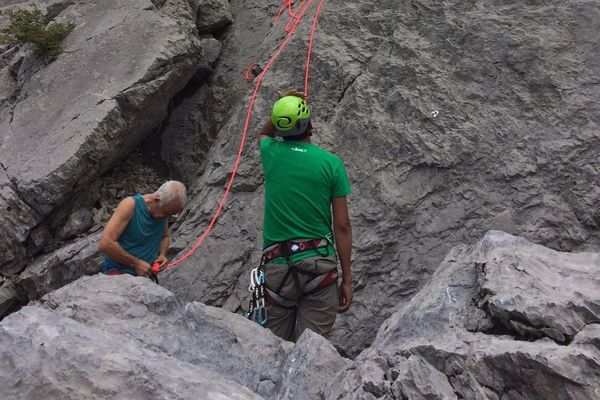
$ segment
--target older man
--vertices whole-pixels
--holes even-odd
[[[170,239],[168,228],[168,218],[181,211],[186,201],[186,187],[179,181],[169,181],[163,184],[154,194],[139,194],[123,199],[108,222],[101,236],[98,249],[105,254],[105,264],[102,272],[109,275],[128,274],[147,277],[151,276],[152,272],[151,264],[158,262],[161,268],[165,266],[167,262],[166,254],[169,247]]]

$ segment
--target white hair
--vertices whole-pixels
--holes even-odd
[[[159,207],[163,207],[171,203],[172,201],[177,200],[182,209],[187,200],[186,189],[184,185],[180,182],[171,180],[166,182],[162,184],[154,194],[159,197]]]

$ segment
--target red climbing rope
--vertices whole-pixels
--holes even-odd
[[[309,42],[307,52],[307,56],[305,66],[304,94],[305,98],[309,97],[308,96],[309,74],[310,68],[310,64],[314,35],[318,21],[318,18],[320,14],[323,3],[324,5],[324,0],[320,0],[313,21],[309,37]]]
[[[236,158],[231,175],[217,209],[208,226],[190,250],[181,257],[168,264],[165,268],[171,268],[183,261],[192,255],[209,234],[221,213],[235,178],[242,156],[254,104],[260,86],[268,70],[291,39],[300,22],[312,4],[314,0],[302,0],[296,9],[296,11],[292,10],[292,0],[284,0],[280,9],[274,20],[274,24],[278,21],[284,10],[287,8],[290,19],[286,25],[285,29],[287,33],[285,38],[274,53],[258,76],[251,98],[245,120],[242,136]],[[304,95],[308,96],[308,81],[310,66],[310,54],[312,49],[314,33],[324,0],[320,0],[313,22],[311,29],[307,54],[304,85]],[[252,65],[244,75],[247,80],[249,76],[249,72],[254,65]]]

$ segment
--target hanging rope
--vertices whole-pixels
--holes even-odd
[[[285,29],[287,33],[285,38],[270,58],[263,69],[258,76],[250,100],[239,147],[231,175],[220,201],[218,207],[209,224],[191,249],[181,257],[168,264],[163,269],[171,268],[190,257],[197,249],[209,234],[221,213],[234,181],[241,160],[254,105],[258,91],[266,74],[279,55],[288,44],[297,28],[312,4],[314,0],[302,0],[295,11],[292,8],[292,0],[284,0],[280,9],[274,20],[274,24],[278,21],[284,10],[287,9],[290,19],[286,25]],[[310,67],[310,56],[312,49],[313,39],[317,24],[318,19],[324,0],[320,0],[311,28],[307,53],[304,84],[304,95],[308,97],[308,83]],[[156,263],[153,267],[154,272],[158,272],[158,267]],[[254,65],[245,72],[246,80],[250,70]]]

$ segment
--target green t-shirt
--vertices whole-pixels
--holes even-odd
[[[313,144],[302,141],[282,141],[271,138],[263,138],[260,143],[260,153],[265,179],[263,234],[263,249],[273,244],[299,238],[314,239],[329,238],[331,244],[332,235],[332,222],[331,205],[333,197],[344,197],[351,193],[350,183],[343,163],[339,157]],[[292,258],[293,261],[316,255],[317,250],[303,252]],[[330,243],[328,254],[335,255],[335,250]]]

